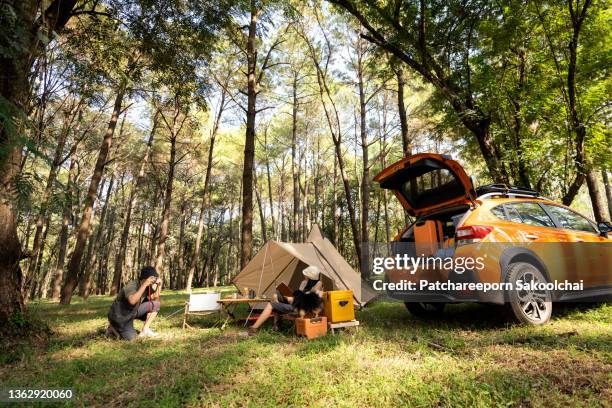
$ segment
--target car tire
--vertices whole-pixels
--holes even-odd
[[[424,318],[428,318],[437,317],[443,314],[446,304],[438,302],[405,302],[404,304],[410,313],[418,317]]]
[[[518,290],[517,285],[517,281],[529,282],[534,281],[540,283],[546,283],[547,279],[539,269],[530,263],[522,262],[517,262],[509,265],[507,269],[506,282],[511,283],[513,289],[506,292],[507,308],[511,315],[520,323],[531,325],[541,325],[547,323],[550,319],[552,312],[552,304],[550,291],[546,290],[530,290],[526,289]]]

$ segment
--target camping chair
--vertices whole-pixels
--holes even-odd
[[[220,300],[220,292],[206,292],[208,293],[191,294],[188,301],[186,302],[183,323],[183,330],[186,327],[191,327],[187,322],[188,316],[193,315],[204,316],[216,313],[220,316],[221,312],[221,305],[216,301]]]

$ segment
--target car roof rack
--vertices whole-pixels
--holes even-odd
[[[528,188],[516,186],[509,186],[505,184],[489,184],[487,185],[480,186],[475,189],[478,198],[485,198],[497,196],[508,197],[529,197],[547,199],[547,198],[540,195],[540,193],[535,190]]]

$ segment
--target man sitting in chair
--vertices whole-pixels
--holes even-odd
[[[153,337],[158,335],[149,328],[151,324],[160,309],[160,295],[162,283],[155,268],[151,266],[146,266],[140,271],[139,280],[135,280],[128,283],[120,290],[108,313],[109,325],[107,329],[107,334],[131,341],[137,337],[137,333],[133,325],[134,319],[139,319],[144,321],[143,327],[138,337]]]
[[[248,330],[248,335],[251,336],[256,334],[259,327],[275,312],[281,314],[290,314],[298,311],[302,318],[306,312],[313,312],[318,315],[321,310],[323,290],[319,267],[313,266],[309,266],[302,271],[304,278],[300,284],[299,289],[293,292],[293,296],[283,296],[278,290],[274,296],[273,301],[266,304],[261,314],[256,321]]]

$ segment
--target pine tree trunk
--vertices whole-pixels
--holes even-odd
[[[116,209],[114,206],[108,218],[107,227],[104,241],[104,245],[102,249],[102,255],[100,259],[100,264],[98,270],[98,277],[96,290],[96,294],[101,295],[105,294],[107,289],[108,273],[108,263],[111,249],[115,233],[115,227]]]
[[[273,203],[272,187],[270,166],[268,152],[266,152],[266,168],[267,180],[268,194],[270,209],[272,238],[276,240],[277,234],[277,229]],[[266,148],[267,150],[267,130],[266,132],[266,141],[265,139]]]
[[[357,224],[355,208],[353,203],[353,199],[351,193],[350,183],[345,168],[342,150],[341,133],[339,130],[340,124],[338,121],[339,117],[334,107],[336,122],[338,129],[337,134],[334,125],[334,121],[324,99],[323,92],[331,102],[331,97],[329,89],[323,77],[323,74],[317,64],[318,75],[317,76],[319,84],[320,96],[324,109],[335,150],[338,168],[339,173],[343,184],[347,208],[349,215],[349,221],[350,223],[356,259],[361,263],[361,250],[359,229]]]
[[[49,256],[47,264],[45,265],[42,283],[38,292],[38,296],[42,299],[47,299],[49,294],[49,290],[54,270],[51,266],[51,260],[54,255],[55,251],[54,249]]]
[[[234,230],[233,226],[234,212],[234,202],[233,199],[230,207],[229,216],[228,241],[227,259],[227,263],[226,269],[231,279],[233,272],[233,265],[231,261],[233,258]]]
[[[598,223],[603,222],[606,218],[605,212],[606,213],[603,201],[600,192],[596,174],[595,170],[592,169],[588,171],[586,180],[589,193],[593,210],[595,221]]]
[[[126,85],[122,83],[119,88],[115,101],[113,111],[102,143],[100,149],[84,205],[84,209],[82,217],[77,233],[76,243],[71,257],[68,266],[66,281],[62,290],[60,303],[64,304],[69,304],[72,298],[73,292],[79,280],[79,272],[85,246],[89,233],[94,203],[100,181],[103,175],[117,122],[120,113]]]
[[[320,190],[319,181],[321,168],[320,164],[321,160],[320,155],[320,138],[317,137],[317,142],[316,157],[313,150],[313,162],[315,163],[314,174],[314,181],[313,179],[314,187],[314,223],[319,224],[320,222],[319,212],[320,204],[320,196],[319,198]]]
[[[165,256],[165,245],[168,237],[172,199],[174,176],[176,161],[176,139],[177,135],[174,132],[170,140],[170,150],[169,169],[165,191],[163,208],[161,218],[161,223],[159,233],[157,239],[156,249],[155,268],[162,279],[164,279],[163,267]]]
[[[303,219],[302,224],[302,237],[301,242],[305,242],[309,232],[311,228],[311,220],[310,215],[311,207],[309,199],[310,185],[311,176],[308,170],[308,164],[306,155],[308,150],[308,146],[306,145],[304,153],[304,185],[303,192],[302,215]]]
[[[78,0],[51,1],[38,17],[38,10],[41,2],[32,0],[7,0],[3,2],[4,8],[14,12],[14,27],[24,27],[16,52],[0,53],[0,95],[7,103],[6,113],[10,115],[8,120],[0,126],[0,150],[2,157],[0,164],[0,243],[0,281],[0,325],[6,323],[14,314],[23,312],[25,306],[22,291],[23,276],[19,262],[28,255],[23,252],[17,233],[17,215],[18,201],[13,189],[15,177],[21,172],[23,142],[20,131],[23,124],[22,115],[28,111],[28,99],[30,91],[30,73],[32,64],[44,46],[37,35],[40,30],[59,33],[71,17],[71,12]],[[13,45],[7,45],[4,41],[12,36],[4,36],[0,48],[5,49],[14,49]],[[7,123],[15,123],[15,129],[9,129]]]
[[[402,68],[398,68],[395,72],[396,72],[397,81],[398,85],[397,91],[398,105],[398,112],[400,120],[400,126],[402,143],[403,153],[404,157],[409,157],[412,153],[412,147],[408,127],[407,114],[405,106],[404,96],[405,82],[404,73]]]
[[[46,218],[43,230],[39,251],[36,262],[36,267],[31,277],[31,283],[25,292],[24,297],[27,302],[28,296],[30,300],[36,298],[36,294],[40,289],[40,287],[43,282],[41,279],[41,270],[43,261],[46,242],[49,230],[50,219],[50,215]]]
[[[336,247],[339,243],[339,226],[338,203],[338,190],[337,186],[338,180],[337,164],[338,160],[336,156],[334,156],[333,177],[333,184],[332,201],[333,199],[332,207],[332,211],[331,215],[333,228],[333,242]]]
[[[568,4],[572,27],[572,36],[568,46],[569,54],[569,58],[567,70],[567,108],[569,112],[569,119],[571,130],[574,135],[574,142],[575,150],[574,161],[576,169],[576,174],[574,178],[562,200],[563,204],[570,205],[574,199],[583,183],[587,178],[592,176],[588,174],[589,170],[585,168],[586,158],[584,143],[586,136],[586,125],[583,121],[578,109],[578,89],[576,85],[576,74],[578,70],[578,53],[579,39],[582,23],[588,10],[589,3],[585,3],[579,10],[572,11],[573,3],[571,0]],[[594,208],[594,212],[599,211]],[[591,184],[592,181],[586,181]]]
[[[120,290],[121,282],[127,249],[132,218],[132,211],[137,205],[138,191],[144,178],[145,167],[148,163],[158,123],[159,111],[156,111],[153,120],[152,128],[147,142],[147,146],[136,178],[131,189],[125,216],[119,248],[115,261],[112,285],[109,294],[114,295]]]
[[[158,225],[153,223],[153,219],[157,217],[157,212],[153,209],[150,213],[148,220],[148,226],[150,230],[148,240],[149,242],[145,259],[144,264],[149,265],[154,262],[157,239],[159,232]],[[162,202],[161,208],[163,208],[163,197],[161,197],[156,184],[155,187],[154,200],[152,201],[158,205],[161,200]]]
[[[53,160],[48,175],[45,189],[41,198],[41,206],[36,221],[36,227],[33,245],[31,252],[30,264],[28,268],[24,292],[28,293],[32,281],[35,277],[35,272],[38,268],[39,252],[42,246],[43,226],[46,218],[48,207],[48,201],[51,195],[55,182],[58,168],[61,163],[63,157],[63,153],[68,133],[68,125],[67,118],[64,126],[57,140],[57,144]]]
[[[605,170],[602,170],[602,177],[604,185],[606,196],[608,208],[608,215],[607,219],[608,221],[612,221],[612,186],[610,186],[607,170],[603,169]]]
[[[280,235],[281,241],[285,242],[287,238],[286,229],[286,216],[284,194],[285,196],[285,170],[284,172],[285,164],[284,160],[281,168],[280,181],[278,187],[278,196],[279,218],[280,225],[279,227],[280,231]]]
[[[79,294],[85,301],[89,297],[93,272],[95,268],[99,254],[106,222],[106,218],[114,184],[114,175],[111,177],[106,191],[105,200],[101,210],[99,223],[96,231],[95,238],[91,243],[92,247],[92,255],[90,260],[86,263],[84,263],[84,267],[81,284],[79,288]]]
[[[250,5],[250,22],[248,31],[247,48],[247,100],[246,127],[242,184],[242,214],[240,268],[243,269],[250,260],[252,255],[252,242],[253,204],[253,180],[255,145],[255,129],[257,86],[256,72],[257,56],[257,22],[259,11],[255,0],[251,0]]]
[[[292,127],[291,162],[293,190],[292,222],[292,236],[293,242],[298,242],[298,233],[300,197],[299,184],[299,166],[297,163],[297,73],[294,73],[294,76],[292,84],[292,96],[293,100],[292,109]]]
[[[326,80],[326,74],[321,68],[318,55],[311,42],[304,36],[317,74],[317,82],[319,89],[319,96],[333,142],[335,150],[339,173],[343,183],[346,202],[348,212],[356,258],[360,263],[361,257],[360,233],[356,218],[356,214],[349,181],[345,168],[342,150],[342,143],[341,139],[342,135],[340,117]]]
[[[170,285],[172,289],[178,289],[181,284],[181,276],[185,276],[185,243],[184,243],[186,219],[187,201],[183,195],[181,202],[181,211],[179,231],[178,249],[177,260],[176,265],[177,263],[176,277],[174,282],[174,286]]]
[[[207,164],[204,182],[204,186],[202,194],[202,198],[198,222],[198,227],[195,242],[191,256],[190,264],[186,279],[185,288],[186,291],[190,292],[192,287],[193,279],[196,267],[200,254],[201,241],[204,224],[204,216],[206,208],[208,204],[208,193],[213,162],[213,157],[215,142],[225,105],[226,92],[222,91],[220,103],[211,134],[207,160]]]
[[[255,192],[259,210],[261,229],[263,242],[267,242],[267,235],[265,215],[261,196],[258,184],[257,175],[255,170],[254,173],[254,182]]]
[[[360,269],[364,277],[367,272],[369,261],[369,253],[368,249],[369,237],[369,199],[370,201],[369,147],[367,133],[366,111],[367,107],[366,102],[365,89],[363,77],[362,53],[359,51],[357,68],[358,84],[360,119],[359,123],[360,129],[360,135],[362,151],[362,170],[361,193],[361,244],[365,246],[362,249],[362,255],[359,259]]]
[[[62,216],[62,224],[60,232],[60,241],[59,250],[53,283],[51,297],[54,301],[60,299],[60,294],[64,271],[65,259],[67,248],[69,232],[69,227],[71,223],[72,213],[72,205],[74,193],[74,186],[75,182],[74,178],[74,174],[76,170],[76,162],[77,158],[76,154],[77,150],[77,144],[75,143],[71,149],[70,158],[70,165],[68,173],[66,196]]]

